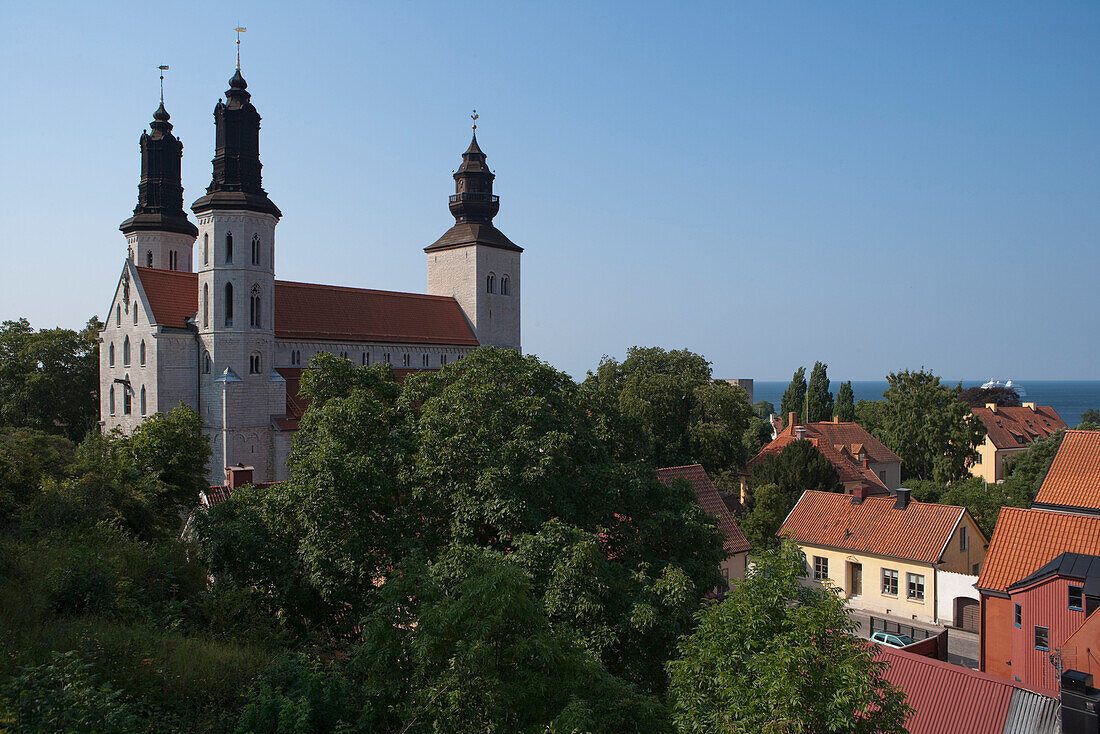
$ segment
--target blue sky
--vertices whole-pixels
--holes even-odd
[[[165,103],[183,143],[185,202],[198,198],[209,181],[214,132],[211,112],[234,69],[234,25],[245,25],[241,66],[264,122],[260,140],[266,189],[285,214],[277,232],[277,278],[423,292],[426,247],[453,223],[446,206],[474,106],[480,113],[479,139],[497,173],[498,227],[523,247],[523,347],[577,376],[634,344],[687,347],[711,358],[717,376],[787,379],[796,366],[823,359],[835,379],[878,379],[891,370],[924,366],[950,378],[1085,379],[1100,377],[1100,3],[843,3],[510,3],[5,3],[0,10],[0,255],[0,319],[25,315],[37,326],[77,326],[106,308],[126,250],[118,225],[134,208],[139,171],[138,138],[157,104],[157,64],[169,63]]]

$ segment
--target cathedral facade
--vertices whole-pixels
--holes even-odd
[[[262,187],[259,141],[260,118],[239,67],[214,109],[216,141],[211,184],[191,208],[195,223],[184,212],[181,174],[182,144],[174,135],[162,100],[148,131],[140,135],[141,173],[137,208],[120,227],[129,249],[100,338],[101,427],[129,432],[149,416],[187,403],[201,415],[213,450],[208,472],[211,483],[221,483],[226,466],[253,466],[255,482],[286,479],[286,460],[305,405],[298,395],[299,378],[313,356],[323,351],[364,366],[387,361],[400,376],[414,370],[439,369],[484,344],[520,350],[521,250],[492,224],[500,203],[493,191],[494,177],[474,136],[454,177],[456,189],[448,204],[456,224],[424,250],[427,256],[427,294],[417,294],[275,280],[275,230],[283,214]]]

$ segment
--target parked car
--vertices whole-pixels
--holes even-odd
[[[900,648],[913,644],[914,640],[906,634],[896,634],[879,631],[872,634],[871,640],[879,644]]]

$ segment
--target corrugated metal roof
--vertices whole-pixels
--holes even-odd
[[[1065,435],[1035,499],[1035,503],[1100,510],[1100,431],[1068,430]]]
[[[810,490],[803,493],[779,531],[796,542],[840,548],[847,550],[908,559],[926,563],[936,562],[965,510],[964,507],[911,501],[906,509],[895,509],[895,498],[867,498],[860,504],[853,504],[851,495]]]
[[[1059,700],[1017,687],[1012,694],[1002,734],[1061,734]]]
[[[1035,571],[1064,552],[1100,555],[1100,517],[1052,511],[1005,507],[1001,510],[976,586],[980,589],[1003,591],[1010,585]]]

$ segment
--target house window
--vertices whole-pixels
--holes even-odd
[[[422,366],[426,368],[427,367],[429,366],[429,355],[425,354],[424,354],[422,358]]]
[[[510,280],[508,276],[505,275],[501,277],[500,284],[500,291],[501,295],[510,295]]]
[[[153,267],[153,255],[152,251],[148,251],[146,257],[147,267]]]
[[[233,325],[233,288],[231,283],[226,283],[225,290],[225,326],[229,327]]]
[[[882,568],[882,594],[893,596],[897,596],[899,588],[899,574],[898,570]]]
[[[341,351],[340,353],[340,357],[344,359],[348,359],[348,354],[350,354],[346,351]]]
[[[1020,604],[1014,604],[1014,626],[1018,628],[1022,628],[1022,608]]]
[[[260,289],[258,284],[254,284],[251,289],[250,306],[250,326],[253,328],[259,328],[261,324],[261,304]]]
[[[225,260],[226,263],[233,263],[233,236],[231,232],[226,234],[225,241],[225,247],[226,251]]]
[[[490,294],[495,293],[495,274],[488,274],[487,279],[486,292]]]
[[[250,374],[260,374],[261,370],[261,356],[259,352],[255,352],[250,355],[249,370]]]
[[[132,412],[132,403],[131,394],[130,390],[124,387],[123,394],[123,413],[126,415],[130,415]]]
[[[128,336],[124,338],[123,349],[123,366],[130,366],[130,360],[131,355],[130,342]]]
[[[968,529],[965,525],[960,528],[959,539],[959,550],[964,551],[968,550],[969,545],[968,540]]]
[[[444,354],[440,354],[440,365],[444,367],[447,363],[448,359],[448,355]]]
[[[363,352],[361,355],[361,364],[366,367],[369,363],[369,357],[367,352]]]
[[[406,352],[403,356],[403,367],[411,367],[411,355]]]
[[[113,383],[109,391],[109,414],[113,416],[115,413],[115,393]]]
[[[204,233],[203,238],[203,261],[204,265],[209,264],[209,233]]]
[[[978,465],[982,464],[982,457],[980,453],[979,453],[974,461],[974,465]]]
[[[140,415],[145,416],[147,411],[147,407],[146,390],[144,386],[142,386],[140,396]]]
[[[109,367],[115,367],[115,350],[113,342],[109,344],[108,353]]]
[[[203,328],[209,328],[209,285],[204,282],[203,289],[203,302],[202,306],[203,310]]]
[[[1049,628],[1046,627],[1034,626],[1034,646],[1036,650],[1045,651],[1049,651]]]
[[[260,240],[258,236],[254,234],[251,245],[252,265],[260,265]]]
[[[387,352],[388,353],[384,353],[383,357],[383,361],[388,364],[391,364],[391,354]]]
[[[813,556],[813,578],[818,581],[822,581],[828,578],[828,559],[823,557]]]
[[[202,372],[205,374],[209,374],[211,371],[211,361],[210,356],[208,352],[204,352],[202,366]]]
[[[146,364],[146,345],[144,340],[141,340],[139,347],[139,362],[142,367]]]
[[[1082,611],[1083,609],[1083,587],[1070,585],[1068,588],[1068,609]]]
[[[924,601],[925,579],[924,575],[907,573],[907,598],[919,601]]]

